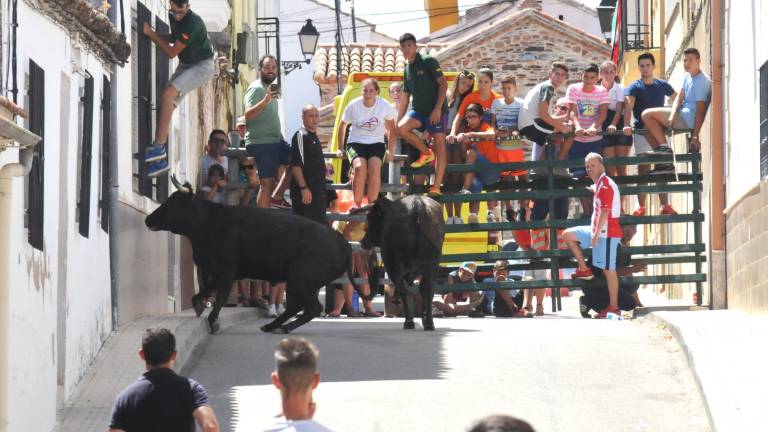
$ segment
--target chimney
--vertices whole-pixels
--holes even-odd
[[[534,9],[542,10],[541,0],[525,0],[520,3],[519,8],[521,10],[533,8]]]
[[[458,0],[424,0],[424,7],[429,17],[429,30],[431,34],[443,28],[458,24],[459,20],[458,9]]]

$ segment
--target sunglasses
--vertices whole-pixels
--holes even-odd
[[[246,170],[253,169],[254,167],[254,165],[252,164],[248,165],[240,165],[240,169],[242,170]]]

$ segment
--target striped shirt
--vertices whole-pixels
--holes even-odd
[[[576,115],[581,128],[586,129],[593,125],[599,130],[602,126],[601,124],[596,124],[600,113],[600,105],[609,105],[610,99],[608,93],[602,86],[593,86],[592,92],[585,92],[583,89],[583,83],[576,83],[569,86],[566,92],[566,97],[573,103]],[[573,139],[578,142],[593,142],[601,140],[602,136],[585,137],[577,137]]]

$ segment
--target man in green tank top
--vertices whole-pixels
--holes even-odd
[[[179,63],[167,86],[163,91],[159,118],[157,122],[153,145],[145,150],[145,160],[148,164],[147,175],[152,178],[169,171],[166,146],[172,114],[183,96],[201,86],[210,80],[214,73],[213,49],[204,22],[200,16],[191,11],[188,0],[171,0],[169,12],[171,31],[170,37],[158,35],[148,23],[144,23],[143,33],[155,43],[159,49],[170,58],[178,57]]]

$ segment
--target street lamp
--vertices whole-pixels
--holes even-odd
[[[305,59],[298,61],[283,61],[281,62],[284,73],[287,75],[292,71],[298,68],[300,69],[303,64],[309,64],[312,56],[316,50],[317,45],[320,34],[313,24],[311,19],[307,19],[305,24],[298,33],[301,50]]]

